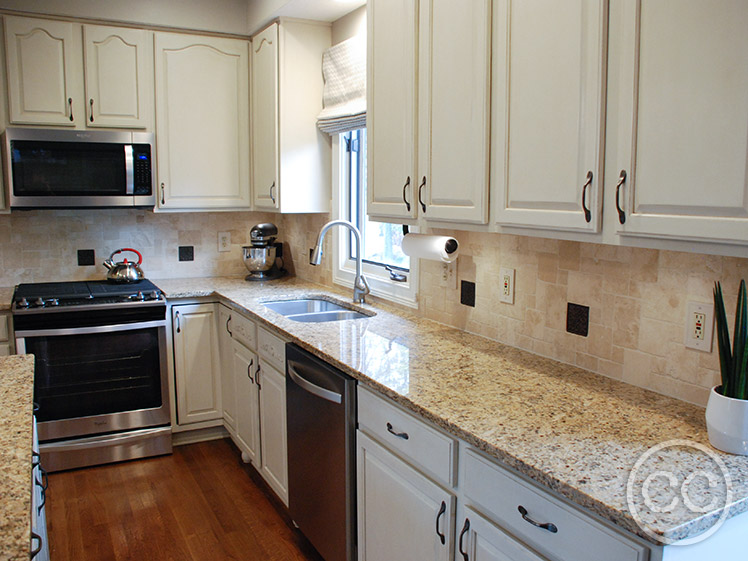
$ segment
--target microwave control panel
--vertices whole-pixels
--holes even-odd
[[[146,144],[133,145],[134,173],[134,195],[152,195],[152,190],[151,154],[150,152],[151,146]]]

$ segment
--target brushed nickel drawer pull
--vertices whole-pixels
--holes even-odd
[[[404,432],[395,432],[391,423],[387,422],[386,425],[387,431],[395,436],[404,440],[408,440],[410,438],[409,437],[408,433]]]
[[[552,533],[557,533],[558,531],[557,527],[551,523],[538,523],[528,516],[528,512],[522,505],[518,505],[518,510],[524,520],[533,525],[537,527],[548,531]]]

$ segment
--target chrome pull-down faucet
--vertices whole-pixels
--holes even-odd
[[[350,222],[345,220],[333,220],[324,225],[320,231],[316,244],[312,251],[310,262],[311,265],[318,265],[321,263],[323,239],[328,230],[332,227],[337,225],[344,226],[350,230],[354,235],[356,246],[356,275],[354,280],[353,295],[353,303],[364,303],[366,295],[370,293],[370,289],[368,283],[361,270],[362,266],[362,258],[361,235],[357,227]]]

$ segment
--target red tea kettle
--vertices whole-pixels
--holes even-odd
[[[146,278],[140,266],[142,262],[142,255],[136,250],[132,248],[121,248],[114,251],[107,260],[102,263],[108,269],[107,278],[108,281],[118,283],[135,283]],[[137,255],[138,259],[137,263],[130,262],[126,259],[121,262],[114,262],[112,257],[122,252],[131,252]]]

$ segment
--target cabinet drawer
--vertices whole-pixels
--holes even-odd
[[[4,342],[9,340],[9,316],[5,315],[0,315],[0,342]]]
[[[456,441],[384,399],[359,385],[358,396],[358,419],[360,428],[438,481],[448,486],[454,486]]]
[[[258,327],[258,352],[261,358],[265,360],[281,372],[285,373],[285,341],[279,337],[273,334],[263,327]]]
[[[257,350],[257,333],[255,323],[251,320],[246,318],[235,311],[232,311],[229,328],[233,339],[241,343],[250,350]]]
[[[552,558],[580,561],[600,561],[600,552],[605,551],[605,561],[645,561],[648,557],[648,548],[601,524],[574,508],[551,496],[545,492],[471,450],[467,450],[464,462],[464,493],[468,504],[479,505],[479,509],[490,515],[498,525],[516,536],[539,552]],[[550,523],[556,526],[557,532],[537,527],[524,520],[519,510],[520,506],[527,511],[526,516],[539,523]]]

